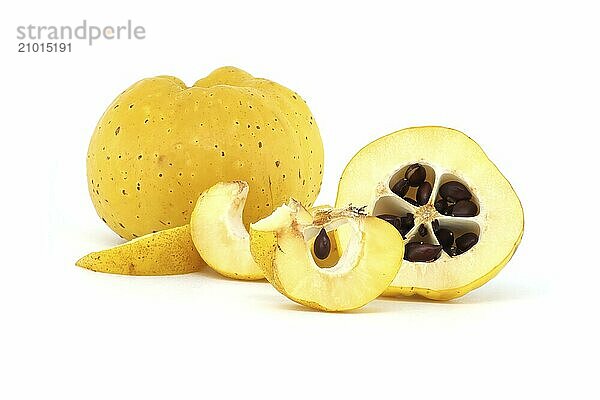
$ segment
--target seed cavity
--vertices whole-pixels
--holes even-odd
[[[434,174],[431,168],[418,163],[415,163],[408,166],[403,172],[403,177],[394,184],[391,188],[392,192],[403,199],[414,207],[418,207],[428,203],[432,193]],[[430,181],[426,181],[428,177]],[[428,172],[428,168],[431,170]]]

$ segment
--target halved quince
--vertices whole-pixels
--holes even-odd
[[[336,202],[336,207],[352,204],[366,207],[367,213],[377,216],[396,228],[407,239],[403,266],[385,294],[410,296],[415,294],[438,300],[446,300],[462,296],[493,278],[511,258],[522,238],[524,222],[522,206],[511,185],[474,141],[459,131],[441,127],[418,127],[398,131],[372,142],[355,155],[345,169],[340,180]],[[341,246],[350,240],[347,230],[338,230]]]
[[[250,225],[250,248],[255,260],[271,284],[279,291],[292,300],[312,308],[328,311],[341,311],[359,308],[383,293],[399,270],[404,252],[404,245],[401,235],[392,226],[377,218],[365,216],[361,209],[350,207],[342,209],[317,209],[312,213],[308,211],[298,202],[292,199],[289,203],[278,208],[270,216]],[[329,247],[323,233],[333,231],[342,226],[346,226],[349,233],[347,247],[335,265],[328,268],[321,268],[314,262],[313,253],[324,254],[322,249]],[[323,241],[320,248],[313,243],[320,234]]]

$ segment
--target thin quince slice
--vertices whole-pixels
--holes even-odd
[[[363,306],[383,293],[396,275],[401,265],[404,252],[404,243],[402,237],[394,227],[378,218],[365,216],[361,209],[350,207],[342,209],[322,209],[310,212],[292,198],[287,205],[280,206],[270,216],[250,225],[250,248],[254,258],[271,284],[284,295],[296,302],[312,308],[327,311],[342,311],[355,309]],[[336,265],[329,268],[320,268],[315,262],[311,248],[315,238],[324,232],[331,232],[341,227],[347,227],[350,232],[347,248],[343,252]],[[315,248],[315,252],[323,250]]]
[[[201,256],[213,270],[227,277],[245,280],[253,280],[264,279],[263,271],[256,265],[250,252],[250,238],[242,220],[242,216],[249,190],[248,184],[243,181],[234,181],[232,182],[219,182],[202,193],[198,199],[190,221],[192,239]]]
[[[129,275],[169,275],[189,273],[199,271],[204,263],[192,242],[189,225],[177,227],[145,235],[118,246],[98,252],[91,253],[83,257],[76,262],[77,266],[99,272]]]

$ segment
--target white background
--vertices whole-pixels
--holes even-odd
[[[598,398],[598,269],[597,167],[599,102],[598,15],[591,2],[505,1],[492,6],[486,2],[311,2],[147,2],[137,5],[105,0],[100,2],[19,2],[1,14],[2,121],[2,257],[0,281],[0,398],[33,398],[377,398],[538,398],[553,396]],[[246,283],[223,279],[209,271],[178,277],[128,277],[94,273],[73,266],[79,256],[121,242],[97,217],[88,196],[85,175],[85,157],[89,138],[101,113],[117,94],[139,78],[172,73],[190,84],[221,65],[236,65],[255,75],[272,79],[299,92],[308,102],[321,129],[326,153],[324,180],[318,203],[334,203],[339,175],[353,154],[370,141],[400,128],[419,125],[445,125],[461,130],[476,139],[513,185],[525,205],[526,232],[517,254],[494,281],[460,299],[446,303],[382,298],[353,313],[328,314],[311,311],[291,303],[264,282]],[[95,25],[142,24],[148,34],[144,41],[100,41],[92,46],[75,41],[72,54],[17,54],[16,25],[79,25],[84,18]]]

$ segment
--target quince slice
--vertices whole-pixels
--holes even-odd
[[[177,227],[148,234],[132,240],[121,245],[101,251],[91,253],[83,257],[76,262],[77,266],[99,272],[130,275],[168,275],[181,274],[199,271],[205,264],[196,250],[192,242],[189,225]]]
[[[410,296],[416,294],[430,299],[446,300],[462,296],[493,278],[511,258],[522,238],[524,223],[523,210],[519,199],[510,184],[474,140],[459,131],[442,127],[418,127],[400,130],[370,143],[355,155],[345,169],[340,180],[336,202],[336,208],[350,203],[366,207],[367,213],[377,216],[396,228],[406,239],[405,260],[402,268],[385,294]],[[339,238],[341,246],[350,240],[348,233],[340,229]]]
[[[242,216],[249,190],[248,184],[243,181],[235,181],[231,182],[219,182],[202,193],[198,199],[190,220],[192,239],[201,256],[212,269],[225,276],[236,279],[249,280],[256,280],[264,278],[263,272],[255,263],[250,252],[250,238],[242,220]]]
[[[366,304],[383,293],[399,270],[404,252],[404,243],[402,237],[393,226],[377,218],[365,216],[362,210],[352,207],[341,209],[315,209],[312,214],[292,198],[287,205],[280,206],[270,216],[250,225],[250,248],[255,260],[262,270],[265,276],[276,289],[292,300],[309,307],[326,311],[342,311],[356,309]],[[349,234],[347,247],[335,265],[328,268],[322,268],[317,265],[313,257],[314,239],[325,230],[329,233],[340,227],[346,227]]]

